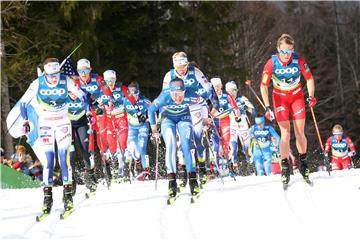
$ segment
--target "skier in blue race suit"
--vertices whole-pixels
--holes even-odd
[[[256,170],[258,176],[264,176],[264,172],[268,177],[271,173],[272,155],[271,147],[272,141],[271,137],[274,137],[276,140],[276,146],[278,146],[280,142],[280,137],[273,128],[272,126],[265,124],[265,116],[260,116],[255,118],[255,125],[252,126],[250,130],[251,141],[249,149],[249,154],[252,158],[255,164]]]
[[[60,73],[60,66],[59,61],[55,58],[47,58],[44,63],[44,75],[39,76],[30,86],[33,90],[34,94],[31,98],[35,97],[39,103],[38,110],[38,121],[34,127],[38,129],[39,138],[41,143],[41,151],[37,151],[37,156],[41,162],[43,167],[44,200],[43,211],[46,214],[50,213],[53,201],[52,195],[53,177],[55,165],[55,143],[56,141],[58,158],[61,169],[62,180],[64,189],[63,201],[65,210],[70,210],[73,208],[72,189],[72,170],[69,157],[72,134],[70,120],[68,116],[68,109],[67,105],[68,91],[70,91],[78,97],[85,100],[85,94],[77,88],[73,81],[68,78],[64,75]],[[27,110],[29,99],[23,99],[20,106],[22,118],[25,119],[24,125],[25,129],[25,134],[30,131],[30,127],[28,119],[28,114],[30,114]]]
[[[178,131],[181,144],[180,144],[186,164],[186,169],[188,174],[191,193],[194,196],[198,195],[199,191],[196,169],[196,164],[194,155],[195,151],[192,147],[192,142],[193,130],[191,117],[189,107],[192,104],[197,104],[201,101],[201,97],[193,91],[189,89],[185,90],[184,81],[178,78],[175,78],[169,82],[169,91],[164,91],[154,100],[149,109],[149,118],[153,136],[154,138],[158,139],[159,135],[156,124],[156,111],[160,109],[161,119],[161,133],[166,145],[166,155],[165,159],[169,182],[169,198],[175,198],[177,190],[176,175],[176,131]]]
[[[141,164],[138,170],[138,176],[136,177],[138,180],[142,180],[149,175],[149,157],[146,153],[149,134],[148,109],[150,107],[151,101],[144,96],[140,95],[139,86],[137,82],[132,82],[128,87],[128,94],[134,97],[136,101],[134,104],[128,99],[124,97],[124,106],[127,113],[129,131],[128,129],[128,141],[127,145],[130,152],[131,158],[137,161],[141,158]]]
[[[207,78],[201,70],[189,62],[185,52],[177,52],[172,55],[173,67],[166,74],[163,80],[163,86],[162,91],[169,91],[169,83],[172,79],[179,78],[183,80],[186,89],[190,89],[208,101],[203,100],[198,104],[193,104],[189,106],[193,127],[193,135],[195,146],[199,169],[200,178],[202,184],[205,184],[207,180],[205,165],[205,148],[202,142],[203,130],[203,123],[202,119],[208,117],[208,110],[207,102],[214,102],[216,95],[211,84],[207,79]],[[185,188],[187,181],[186,168],[182,160],[184,152],[178,151],[179,158],[179,162],[181,170],[180,179],[181,177],[180,187]]]

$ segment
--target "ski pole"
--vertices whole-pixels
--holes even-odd
[[[316,131],[319,143],[320,143],[320,145],[322,152],[324,152],[324,148],[321,137],[318,127],[316,119],[314,112],[313,107],[310,107],[311,112],[312,116]],[[327,173],[328,171],[329,176],[331,176],[330,171],[328,167],[326,167]],[[324,158],[324,164],[327,165],[326,161]]]
[[[160,140],[158,139],[154,140],[156,141],[156,152],[155,167],[155,191],[157,191],[157,186],[158,174],[158,170],[159,154],[159,148]]]
[[[251,86],[251,80],[246,80],[245,83],[249,88],[251,91],[255,96],[261,105],[264,109],[265,111],[266,107],[265,106],[255,91]]]
[[[209,132],[205,131],[205,138],[209,147],[211,153],[214,159],[214,162],[216,166],[216,168],[220,170],[219,166],[215,158],[216,158],[210,143],[208,133]],[[224,181],[222,175],[220,174],[221,181],[224,186]]]

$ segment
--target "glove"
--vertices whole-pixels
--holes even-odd
[[[235,121],[238,122],[238,123],[242,121],[241,117],[235,117]]]
[[[270,107],[268,106],[267,105],[266,110],[265,116],[269,121],[273,121],[275,118],[274,114]]]
[[[348,154],[348,156],[353,158],[354,157],[356,156],[356,152],[354,151],[350,151]]]
[[[244,111],[247,111],[248,107],[243,101],[240,106],[240,109]]]
[[[30,130],[30,124],[28,120],[25,120],[23,123],[23,127],[22,131],[24,135],[26,135],[30,132],[31,128]]]
[[[308,104],[309,107],[311,108],[315,106],[317,102],[316,98],[311,96],[309,96],[306,100]]]
[[[140,114],[138,117],[139,122],[142,122],[140,123],[146,122],[147,118],[148,117],[144,114]]]
[[[208,118],[204,118],[203,121],[203,131],[205,131],[209,130],[210,126],[209,119]]]
[[[324,164],[325,164],[326,171],[332,171],[332,166],[331,168],[330,160],[328,156],[325,156]]]

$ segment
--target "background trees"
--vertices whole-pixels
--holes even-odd
[[[82,57],[90,58],[94,70],[99,73],[109,68],[115,69],[120,79],[126,84],[135,80],[140,83],[142,91],[152,99],[160,92],[162,78],[171,66],[171,56],[173,52],[183,50],[187,52],[190,59],[198,63],[201,69],[210,77],[218,75],[226,82],[234,79],[240,86],[241,92],[251,98],[261,112],[261,108],[244,84],[244,80],[251,79],[257,92],[263,66],[268,58],[275,52],[276,41],[280,34],[285,32],[291,34],[295,38],[297,51],[305,56],[313,72],[316,83],[316,96],[319,103],[315,108],[323,140],[331,133],[331,127],[336,123],[341,123],[358,147],[360,142],[358,136],[360,132],[360,81],[359,77],[360,9],[360,2],[74,2],[1,2],[2,60],[1,68],[2,72],[2,125],[10,107],[15,104],[32,80],[36,79],[36,66],[49,56],[55,56],[61,59],[65,57],[77,43],[83,42],[82,46],[71,59],[75,61]],[[308,114],[307,134],[312,152],[318,151],[318,145],[310,114]],[[4,138],[6,131],[3,124],[2,131],[2,147],[11,140]],[[11,152],[10,145],[6,145],[7,152]]]

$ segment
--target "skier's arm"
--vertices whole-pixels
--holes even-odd
[[[21,99],[20,104],[20,112],[23,119],[26,120],[28,119],[27,111],[27,107],[29,103],[35,96],[38,90],[39,84],[38,79],[37,79],[32,82],[27,90]]]
[[[356,150],[355,146],[350,138],[351,137],[346,136],[346,141],[349,147],[350,151],[351,151],[355,152]]]
[[[272,126],[271,125],[269,129],[271,134],[276,140],[276,145],[274,146],[279,146],[280,142],[280,137],[277,132],[276,132]]]

